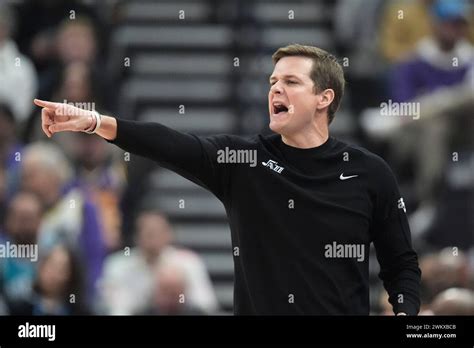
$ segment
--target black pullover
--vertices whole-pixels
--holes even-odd
[[[230,224],[235,273],[234,294],[234,313],[241,315],[369,315],[369,273],[368,268],[369,246],[373,241],[381,270],[379,275],[383,282],[395,311],[414,315],[419,311],[420,272],[416,254],[411,245],[411,237],[404,206],[394,174],[383,159],[364,149],[344,143],[330,136],[325,143],[315,148],[301,149],[286,145],[279,135],[245,137],[232,135],[200,136],[178,132],[158,123],[132,121],[117,119],[117,138],[110,142],[129,152],[146,157],[211,191],[224,205]],[[231,163],[240,160],[252,163]]]

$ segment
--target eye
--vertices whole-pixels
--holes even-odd
[[[287,80],[287,84],[297,84],[297,81],[289,80]]]

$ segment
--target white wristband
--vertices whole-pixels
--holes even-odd
[[[89,130],[85,132],[88,134],[95,134],[98,129],[100,128],[101,122],[101,116],[97,111],[93,110],[92,112],[94,119],[95,117],[96,123],[94,129],[89,131]]]

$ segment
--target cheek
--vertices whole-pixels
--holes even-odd
[[[312,110],[315,108],[314,103],[314,101],[306,94],[295,94],[289,97],[291,106],[292,105],[294,113],[294,114],[300,116],[300,117],[304,117],[308,115],[310,116],[312,114]]]
[[[46,284],[50,284],[53,280],[54,282],[54,271],[49,264],[50,263],[46,263],[43,267],[39,275],[42,282]]]

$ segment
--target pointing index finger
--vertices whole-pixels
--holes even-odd
[[[34,103],[38,106],[47,108],[52,109],[56,109],[60,103],[58,103],[47,101],[36,99],[34,99]]]

